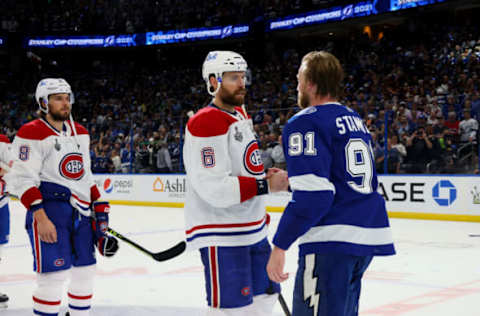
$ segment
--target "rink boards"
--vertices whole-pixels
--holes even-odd
[[[430,219],[480,222],[480,176],[458,175],[385,175],[379,177],[379,183],[378,192],[385,198],[387,207],[390,217],[397,218]],[[187,188],[185,174],[157,174],[155,175],[95,175],[95,180],[104,198],[109,200],[113,204],[171,207],[183,207]],[[267,196],[267,211],[281,212],[291,198],[290,193],[278,193]]]

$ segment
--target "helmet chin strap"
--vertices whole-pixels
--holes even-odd
[[[75,126],[75,122],[74,122],[72,114],[70,112],[70,122],[73,132],[75,141],[77,145],[78,149],[80,149],[80,145],[78,140],[76,127]]]
[[[41,111],[45,114],[48,114],[49,112],[48,102],[45,102],[43,98],[41,100],[41,104],[39,105],[40,111]],[[43,104],[45,107],[45,108],[41,105]]]
[[[217,77],[216,80],[217,78],[217,84],[218,82],[217,89],[216,87],[215,91],[211,92],[210,89],[212,86],[210,82],[208,82],[208,84],[207,88],[208,92],[211,96],[215,97],[218,92],[220,89],[222,81],[221,77]]]

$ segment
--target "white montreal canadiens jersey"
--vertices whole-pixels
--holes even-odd
[[[0,135],[0,161],[4,164],[8,166],[14,159],[13,154],[12,156],[11,145],[9,139],[4,135]],[[5,195],[1,195],[1,193],[0,194],[0,208],[6,206],[4,205],[8,204],[9,198]],[[5,184],[1,183],[0,182],[0,186],[3,186]],[[0,187],[0,192],[2,192],[2,191]]]
[[[204,108],[189,120],[186,129],[183,157],[187,175],[187,189],[185,206],[186,238],[189,249],[196,249],[209,246],[244,246],[253,244],[266,237],[268,220],[265,209],[264,196],[256,195],[256,179],[265,178],[264,167],[260,157],[259,147],[254,135],[252,122],[239,107],[234,113],[225,112],[212,104]]]
[[[90,216],[91,187],[95,186],[90,167],[91,163],[89,150],[90,140],[87,129],[75,122],[77,134],[76,140],[69,122],[65,122],[62,131],[58,131],[45,120],[37,119],[22,126],[15,137],[12,148],[16,158],[12,170],[8,175],[7,188],[19,197],[27,208],[37,200],[41,183],[48,182],[67,188],[71,193],[70,204],[85,216]]]

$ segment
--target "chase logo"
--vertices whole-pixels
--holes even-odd
[[[343,8],[342,12],[342,16],[341,18],[342,20],[350,17],[353,15],[353,4],[352,4]]]
[[[227,26],[222,29],[222,33],[221,38],[225,38],[231,36],[233,33],[233,28],[230,24],[230,26]]]
[[[109,178],[108,178],[104,181],[103,186],[103,188],[106,193],[111,193],[113,190],[113,183],[111,179]]]
[[[435,184],[432,190],[432,195],[433,199],[437,202],[438,205],[443,206],[450,206],[456,200],[457,196],[457,190],[453,184],[448,180],[441,180]]]
[[[114,46],[115,40],[115,36],[109,36],[105,38],[105,42],[104,46],[106,47],[110,46]]]

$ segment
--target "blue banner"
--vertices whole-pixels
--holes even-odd
[[[229,26],[205,28],[200,28],[184,30],[178,30],[151,32],[125,35],[104,35],[82,36],[60,36],[56,37],[52,36],[26,38],[26,47],[58,48],[89,47],[128,47],[150,45],[156,45],[191,41],[215,39],[221,39],[238,37],[247,35],[249,31],[249,25],[229,25]]]
[[[45,48],[68,47],[120,47],[137,46],[136,39],[136,33],[131,35],[110,35],[106,36],[102,35],[88,36],[65,36],[55,37],[51,36],[43,37],[27,38],[26,45],[28,47],[41,47]]]
[[[445,2],[447,0],[390,0],[390,11],[396,11],[411,8],[422,6],[439,3]]]
[[[291,29],[299,27],[312,25],[329,22],[337,21],[364,16],[368,16],[422,6],[445,2],[446,0],[371,0],[369,1],[361,2],[356,4],[352,4],[324,9],[319,11],[314,11],[285,17],[269,21],[266,29],[269,31]]]
[[[197,28],[185,30],[157,31],[159,32],[147,32],[145,42],[146,45],[156,45],[172,43],[214,39],[221,39],[244,36],[248,34],[249,30],[249,25],[228,25],[230,26],[203,28]]]
[[[298,27],[343,20],[356,17],[373,15],[378,13],[375,8],[376,0],[372,1],[369,1],[353,4],[325,9],[323,10],[294,15],[283,18],[270,21],[267,27],[267,31],[286,29],[290,29]]]
[[[0,37],[0,47],[2,47],[6,45],[6,38],[2,37]]]

